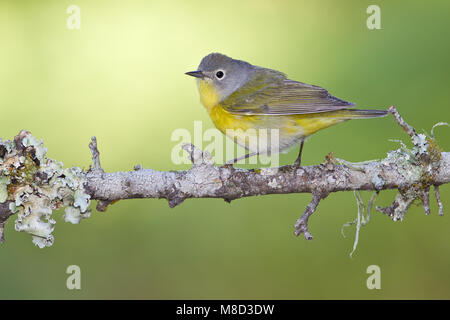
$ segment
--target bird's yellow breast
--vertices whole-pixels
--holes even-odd
[[[258,121],[257,118],[262,118],[258,116],[238,115],[227,112],[219,103],[220,99],[220,96],[217,91],[212,82],[208,80],[201,79],[198,82],[199,91],[200,95],[200,99],[203,105],[207,110],[215,126],[225,134],[226,129],[237,130],[239,129],[246,130],[255,126]]]

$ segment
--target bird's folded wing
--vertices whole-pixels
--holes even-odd
[[[301,114],[317,113],[347,109],[355,104],[337,98],[329,94],[328,91],[320,87],[290,80],[286,78],[282,79],[278,78],[270,81],[258,81],[257,86],[252,80],[221,103],[222,107],[227,111],[234,114],[249,115],[278,115]]]

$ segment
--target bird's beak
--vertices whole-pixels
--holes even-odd
[[[204,78],[205,76],[202,71],[197,70],[197,71],[186,72],[185,74],[191,76],[198,78]]]

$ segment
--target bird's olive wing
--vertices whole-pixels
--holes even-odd
[[[248,83],[231,95],[221,103],[224,109],[231,113],[246,115],[275,115],[304,114],[325,112],[346,109],[354,105],[354,104],[337,98],[329,94],[328,91],[320,87],[290,80],[277,78],[266,81],[259,80],[254,83],[255,79],[250,80]]]

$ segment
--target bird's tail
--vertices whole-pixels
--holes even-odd
[[[346,110],[342,110],[342,116],[343,116],[349,119],[361,119],[372,118],[383,117],[387,115],[389,111],[383,110],[372,110],[366,109],[368,110],[362,109],[348,109]]]

